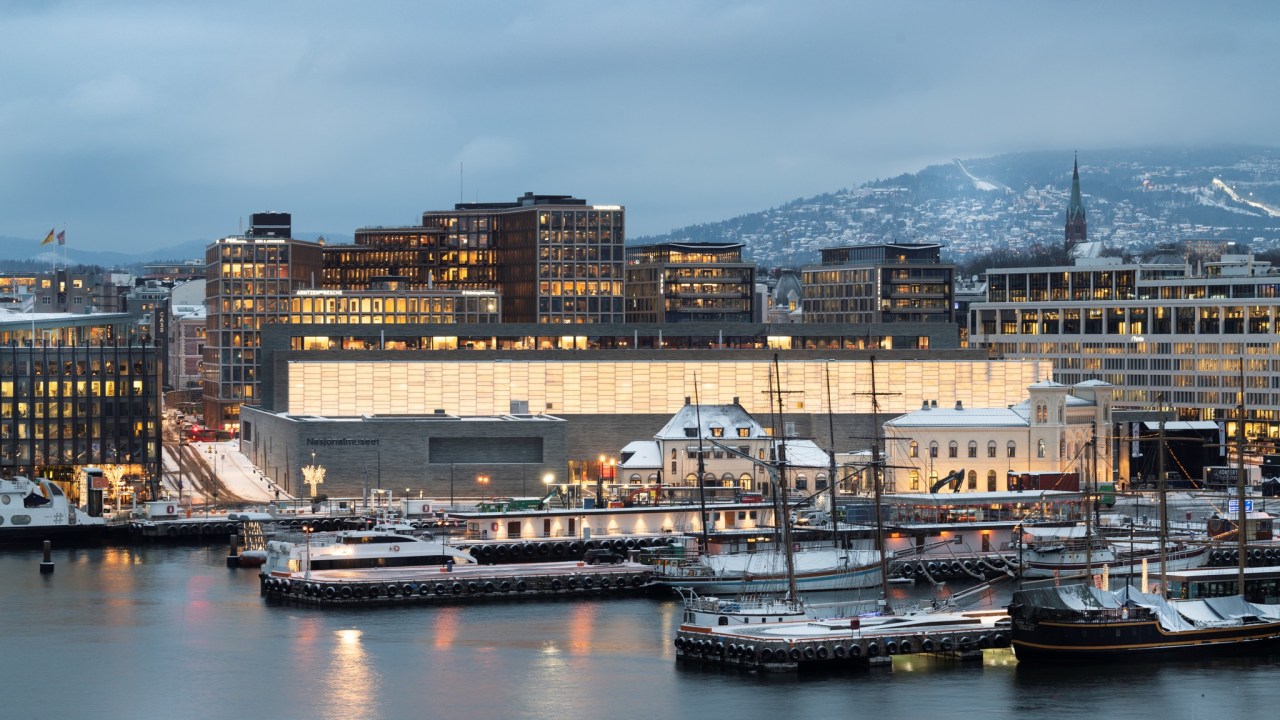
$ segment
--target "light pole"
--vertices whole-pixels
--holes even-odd
[[[477,476],[476,480],[480,486],[481,492],[480,494],[482,498],[487,494],[487,488],[490,482],[490,476],[483,474]]]
[[[454,487],[455,467],[455,463],[450,463],[450,509],[454,509]]]
[[[310,535],[312,531],[312,526],[309,524],[303,525],[303,529],[306,541],[305,552],[306,556],[305,561],[304,579],[310,580],[310,550],[309,546],[310,540]]]
[[[597,484],[596,495],[596,507],[602,507],[603,503],[603,495],[602,490],[604,477],[605,457],[602,453],[599,457],[599,464]]]

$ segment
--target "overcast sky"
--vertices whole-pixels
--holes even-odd
[[[661,0],[574,2],[232,2],[45,2],[0,0],[0,235],[41,239],[51,227],[66,228],[69,246],[135,251],[236,233],[252,211],[291,211],[296,232],[350,233],[363,225],[415,225],[423,210],[448,209],[455,201],[508,201],[525,192],[572,194],[594,203],[626,205],[629,237],[726,218],[947,160],[1034,149],[1080,149],[1168,143],[1279,143],[1280,3],[1268,2],[756,2]]]

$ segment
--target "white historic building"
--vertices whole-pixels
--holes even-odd
[[[1025,473],[1078,473],[1082,483],[1095,471],[1098,478],[1110,478],[1113,452],[1111,413],[1115,388],[1104,382],[1091,380],[1068,386],[1049,381],[1038,382],[1028,387],[1029,399],[1006,408],[966,408],[958,401],[953,408],[930,404],[885,423],[886,490],[900,492],[927,492],[953,472],[964,471],[956,492],[991,492],[1011,490],[1009,476]]]
[[[795,438],[778,439],[736,402],[728,405],[697,405],[688,403],[650,440],[631,442],[622,449],[617,476],[619,485],[636,489],[660,485],[666,490],[697,487],[699,451],[703,456],[704,488],[731,488],[744,492],[768,494],[773,490],[766,469],[741,455],[761,461],[771,461],[775,448],[786,445],[788,489],[798,495],[811,494],[828,486],[830,457],[811,440]]]

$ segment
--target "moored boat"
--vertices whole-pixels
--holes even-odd
[[[68,539],[80,542],[98,540],[106,527],[106,522],[102,517],[92,516],[74,506],[58,484],[43,478],[34,479],[19,476],[10,478],[0,478],[0,544],[23,544],[45,540]]]
[[[1091,570],[1098,571],[1105,565],[1111,575],[1139,575],[1144,569],[1157,574],[1161,571],[1161,550],[1158,542],[1108,540],[1081,523],[1064,525],[1027,525],[1022,527],[1019,542],[1023,543],[1020,553],[1020,563],[1024,577],[1031,579],[1083,575]],[[1209,546],[1180,543],[1167,543],[1164,552],[1164,571],[1184,570],[1204,566],[1210,558]]]
[[[762,551],[758,552],[709,554],[690,557],[660,558],[654,564],[654,581],[668,586],[689,588],[702,595],[752,593],[783,593],[788,587],[786,560],[783,552]],[[846,590],[874,587],[881,584],[881,574],[879,552],[824,547],[797,550],[792,553],[795,587],[801,591]]]
[[[311,533],[303,542],[276,540],[266,542],[266,558],[260,572],[264,576],[286,577],[306,574],[314,570],[340,570],[366,568],[397,568],[438,566],[466,564],[476,562],[471,555],[437,540],[382,530],[352,530],[333,533]]]
[[[1061,587],[1017,590],[1008,609],[1012,623],[1011,634],[1014,653],[1020,662],[1069,663],[1180,659],[1274,651],[1280,648],[1280,605],[1250,603],[1238,596],[1185,600],[1165,600],[1162,596],[1128,588],[1110,592],[1085,585],[1069,585]]]

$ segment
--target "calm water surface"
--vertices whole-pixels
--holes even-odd
[[[944,718],[1163,718],[1272,717],[1280,700],[1280,657],[1155,666],[1042,670],[1018,666],[1009,651],[988,651],[984,663],[959,665],[917,656],[897,659],[893,667],[813,676],[759,676],[676,665],[672,643],[678,619],[677,605],[669,600],[639,599],[332,611],[270,604],[258,596],[256,571],[225,569],[225,547],[155,547],[54,551],[55,574],[38,574],[39,552],[0,551],[0,601],[3,605],[3,717],[8,718],[474,718]]]

